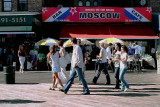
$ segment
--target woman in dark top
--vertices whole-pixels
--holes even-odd
[[[24,65],[25,60],[25,56],[27,56],[25,51],[23,47],[23,45],[21,45],[19,46],[18,55],[20,63],[20,72],[23,73]]]

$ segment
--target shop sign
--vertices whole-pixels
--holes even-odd
[[[152,18],[152,11],[151,7],[133,8],[128,8],[110,7],[62,7],[64,8],[56,7],[44,7],[42,10],[42,14],[43,22],[151,22]]]
[[[16,15],[10,16],[6,15],[7,16],[0,16],[0,25],[5,25],[3,26],[8,25],[32,25],[33,21],[33,16],[18,15]]]

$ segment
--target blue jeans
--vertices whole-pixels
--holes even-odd
[[[115,69],[114,75],[116,79],[116,88],[119,88],[119,80],[120,82],[119,77],[120,68],[119,67],[115,67],[114,71]]]
[[[73,81],[76,75],[77,73],[79,78],[79,79],[82,83],[83,87],[84,91],[83,89],[84,93],[89,93],[90,92],[86,82],[83,76],[82,68],[76,67],[77,68],[72,68],[72,72],[71,73],[68,81],[65,86],[64,85],[63,91],[67,93],[69,89],[70,88]]]
[[[136,69],[137,70],[141,70],[141,64],[139,60],[140,58],[140,54],[135,54],[135,59],[138,59],[138,61],[135,61]]]
[[[119,78],[121,81],[121,90],[124,90],[126,88],[124,87],[129,88],[129,86],[125,80],[124,79],[124,74],[126,73],[127,69],[128,68],[120,68],[120,74]]]

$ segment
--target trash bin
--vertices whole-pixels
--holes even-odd
[[[13,66],[6,66],[4,67],[3,67],[5,78],[5,83],[8,84],[14,84],[15,82],[15,67]]]

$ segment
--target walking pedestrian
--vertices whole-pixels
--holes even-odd
[[[65,66],[62,66],[60,65],[61,72],[58,72],[58,75],[63,84],[66,84],[67,80],[68,82],[69,77],[66,71],[67,63],[68,63],[65,58],[66,53],[65,55],[66,52],[63,46],[63,42],[61,41],[62,40],[58,41],[58,47],[60,48],[59,53],[60,57],[64,57],[61,59],[63,59],[63,63],[65,63]],[[56,88],[57,86],[57,80],[55,86]]]
[[[89,88],[88,87],[86,81],[83,76],[82,69],[84,64],[83,60],[83,56],[82,51],[79,45],[77,45],[77,40],[76,38],[72,38],[71,41],[73,47],[73,51],[71,63],[72,70],[71,74],[67,83],[62,90],[62,92],[64,92],[66,94],[71,86],[72,83],[77,73],[79,78],[79,79],[82,83],[83,87],[83,95],[87,95],[90,94]]]
[[[54,86],[50,87],[50,90],[56,90],[54,88],[56,80],[58,81],[62,88],[60,90],[63,88],[63,85],[60,79],[59,80],[58,72],[61,72],[59,62],[59,54],[57,50],[56,52],[56,46],[55,45],[51,45],[49,49],[50,49],[50,51],[47,56],[47,63],[48,65],[51,58],[52,66],[51,64],[52,68],[52,71],[53,85]]]
[[[83,56],[84,65],[82,69],[83,75],[85,79],[86,64],[87,64],[88,58],[87,52],[85,46],[81,45],[81,39],[79,39],[78,38],[77,43],[81,48]]]
[[[106,77],[106,81],[107,79],[106,84],[106,85],[110,85],[111,84],[110,77],[107,67],[108,65],[106,58],[106,51],[104,47],[104,43],[100,43],[100,47],[101,49],[99,55],[97,57],[98,61],[99,59],[100,61],[98,64],[98,71],[96,75],[93,79],[93,83],[96,84],[99,77],[101,73],[101,71],[103,71]]]
[[[128,48],[126,46],[122,46],[121,49],[121,59],[119,60],[120,64],[120,74],[119,78],[121,81],[121,89],[118,91],[127,91],[129,87],[129,85],[127,83],[124,79],[124,75],[127,71],[127,66],[128,52]]]
[[[27,55],[24,49],[23,45],[21,45],[19,46],[18,55],[20,63],[20,72],[23,73],[24,67],[25,58]]]
[[[114,71],[115,69],[114,74],[114,75],[116,79],[116,84],[115,89],[119,89],[120,87],[120,83],[119,85],[120,80],[119,79],[120,65],[119,60],[120,60],[121,52],[121,44],[120,43],[116,43],[115,45],[115,49],[114,54],[115,52],[114,56],[115,56],[113,61],[114,63],[114,68],[115,66]]]

